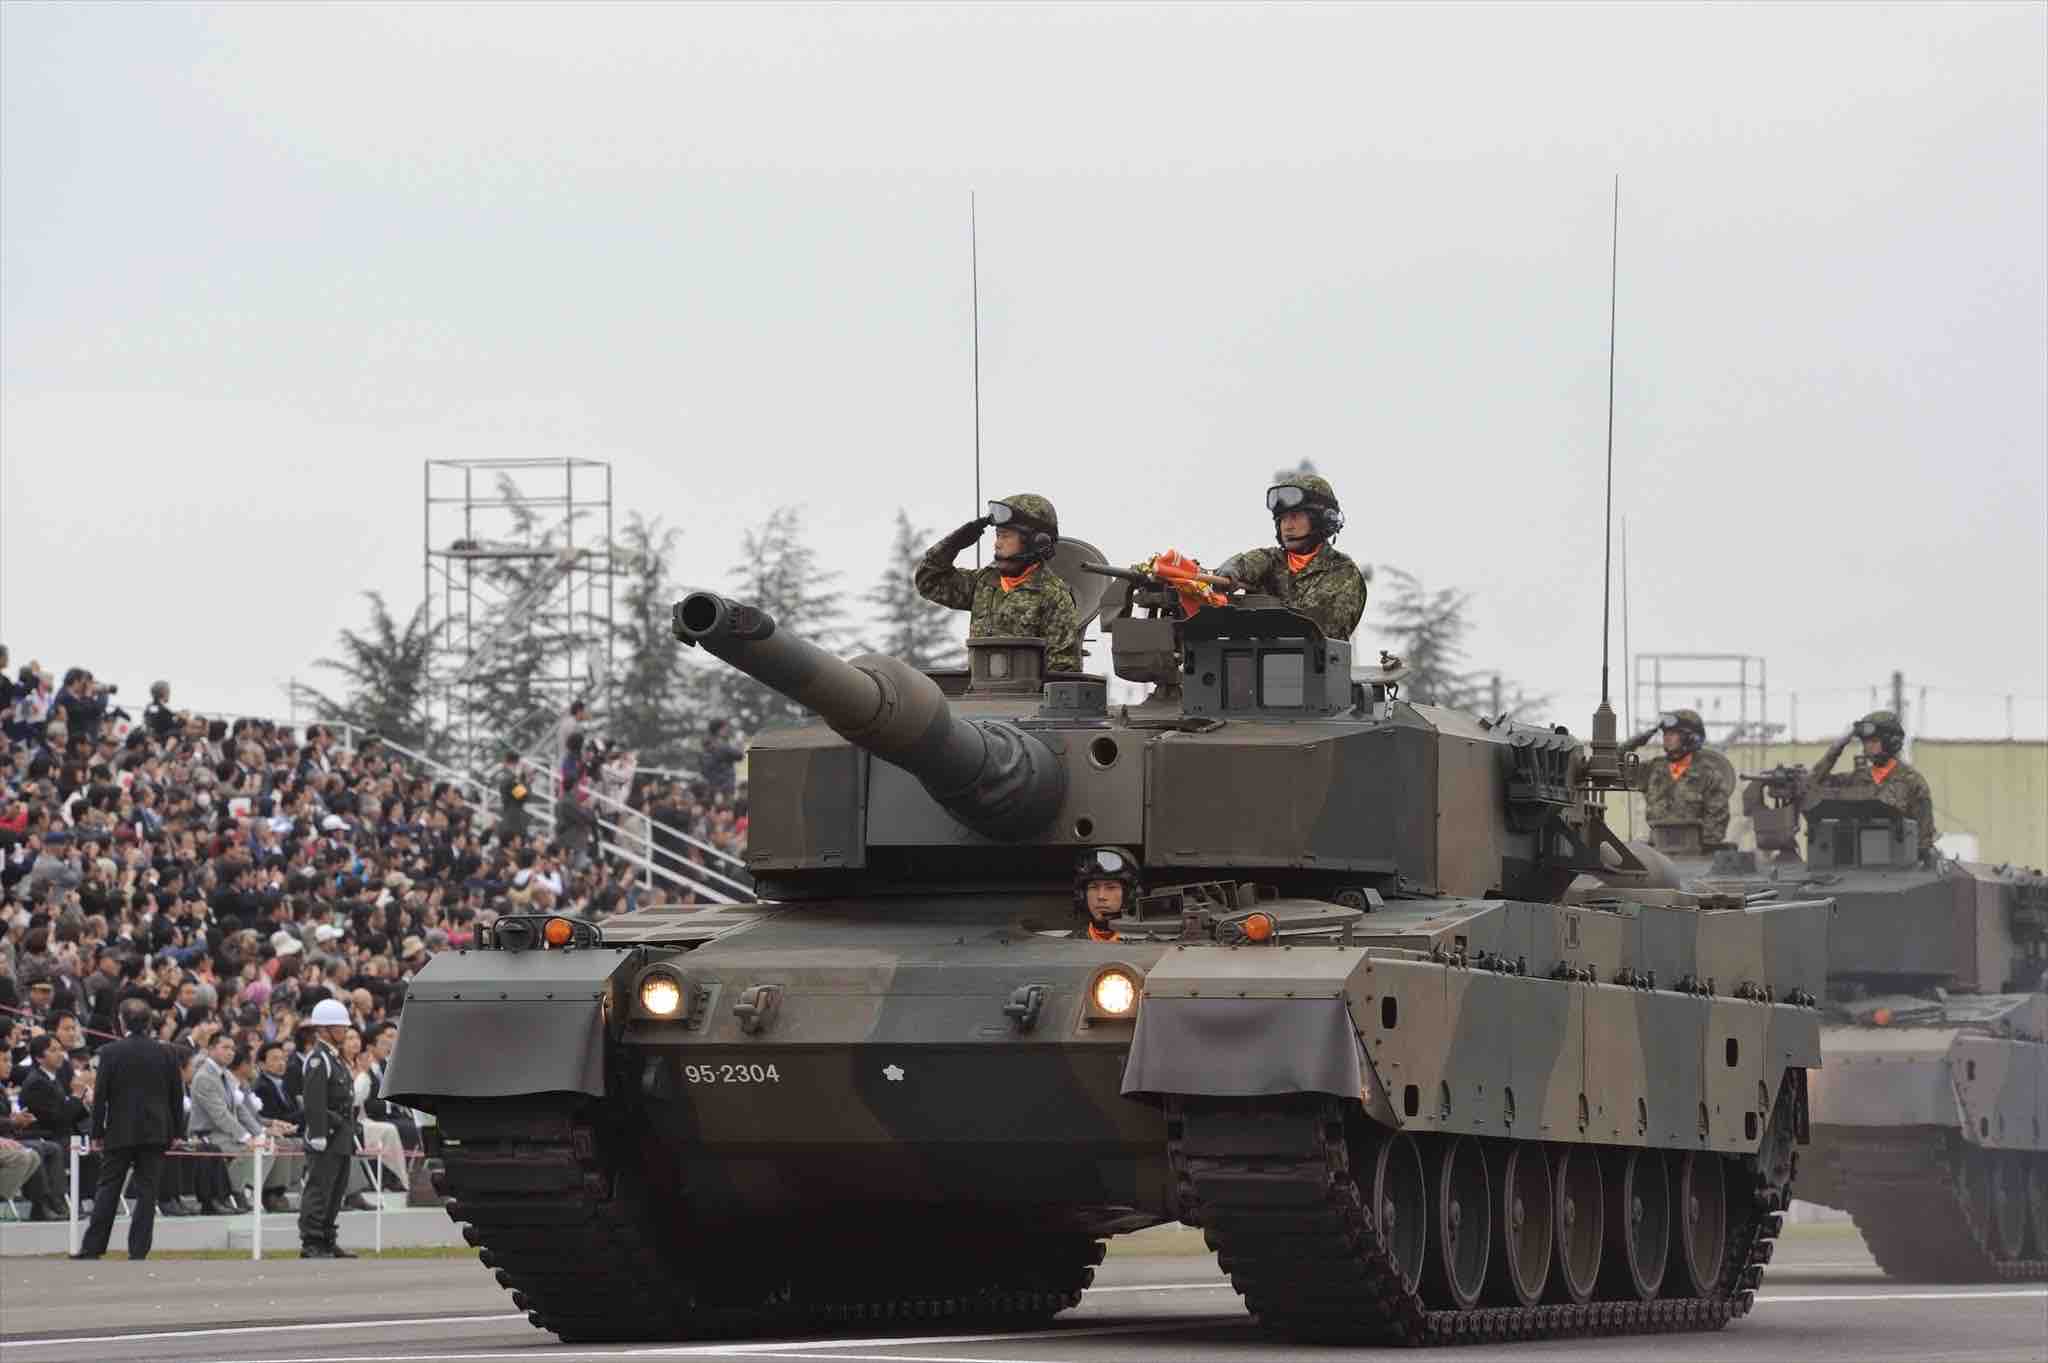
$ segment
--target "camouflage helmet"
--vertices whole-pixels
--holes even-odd
[[[1331,484],[1319,475],[1303,471],[1282,475],[1266,491],[1266,507],[1275,520],[1275,538],[1285,548],[1286,542],[1277,529],[1280,518],[1289,511],[1304,510],[1310,517],[1312,541],[1318,544],[1334,539],[1345,523],[1339,502]]]
[[[1086,897],[1089,885],[1098,880],[1115,880],[1124,887],[1124,912],[1135,911],[1135,902],[1142,888],[1136,859],[1127,849],[1110,846],[1085,849],[1076,862],[1073,889],[1076,913],[1084,917],[1088,916]]]
[[[1682,708],[1660,714],[1658,724],[1659,730],[1679,732],[1682,736],[1682,751],[1689,753],[1696,751],[1703,745],[1706,735],[1706,728],[1702,717],[1696,710]]]
[[[1049,560],[1057,547],[1059,530],[1056,510],[1050,500],[1037,494],[1021,493],[988,502],[988,519],[998,529],[1015,529],[1024,535],[1026,551],[1018,557],[1017,566]]]
[[[1890,710],[1875,710],[1864,716],[1852,726],[1852,732],[1857,739],[1880,738],[1882,745],[1882,750],[1888,758],[1897,757],[1904,741],[1905,732],[1897,714]]]

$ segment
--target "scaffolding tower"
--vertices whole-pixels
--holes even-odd
[[[427,460],[424,472],[423,559],[430,732],[473,767],[489,762],[492,749],[531,752],[547,747],[553,727],[574,700],[599,694],[611,672],[615,634],[612,477],[609,462],[582,458],[527,459]]]
[[[1703,716],[1709,742],[1720,748],[1735,743],[1769,744],[1786,734],[1786,726],[1770,718],[1766,660],[1754,655],[1713,653],[1660,653],[1633,656],[1633,724],[1639,728],[1651,726],[1660,714],[1678,708],[1693,708]]]

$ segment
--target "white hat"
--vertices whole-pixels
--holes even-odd
[[[303,943],[297,938],[281,930],[272,936],[271,940],[275,952],[279,957],[297,954],[303,951]]]
[[[343,934],[341,929],[331,924],[322,924],[315,928],[314,933],[316,940],[322,943],[332,942],[340,938]]]
[[[339,815],[329,814],[322,819],[320,826],[323,831],[344,831],[347,827],[345,822]]]
[[[352,1026],[352,1019],[346,1006],[335,998],[325,998],[316,1003],[308,1019],[309,1026]]]

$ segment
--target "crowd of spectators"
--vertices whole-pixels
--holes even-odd
[[[581,727],[557,774],[553,826],[510,801],[491,811],[459,784],[431,779],[372,736],[345,747],[331,728],[205,717],[175,709],[168,684],[156,682],[139,719],[124,710],[117,690],[77,667],[58,681],[33,661],[16,672],[0,647],[0,1035],[6,1045],[0,1097],[0,1195],[25,1199],[38,1219],[65,1216],[66,1142],[88,1131],[95,1049],[114,1035],[118,1004],[139,997],[157,1011],[159,1038],[183,1049],[193,1144],[241,1156],[257,1144],[286,1151],[297,1126],[305,1015],[324,997],[342,1001],[355,1024],[341,1051],[354,1073],[368,1151],[380,1161],[387,1186],[405,1187],[407,1157],[418,1152],[421,1115],[382,1101],[379,1090],[409,982],[437,952],[467,945],[501,913],[575,913],[592,918],[692,897],[635,867],[578,809],[601,813],[594,791],[647,818],[656,860],[680,868],[704,861],[699,842],[739,856],[745,845],[745,802],[731,788],[643,775]],[[253,1199],[286,1206],[295,1161],[273,1161],[261,1189],[249,1187],[252,1160],[175,1159],[165,1212],[244,1210]]]

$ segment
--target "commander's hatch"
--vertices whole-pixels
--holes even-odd
[[[1062,536],[1048,565],[1071,589],[1080,613],[1079,627],[1083,633],[1102,611],[1109,591],[1117,585],[1113,579],[1086,572],[1082,564],[1107,564],[1106,556],[1089,542]]]

